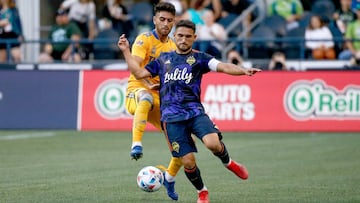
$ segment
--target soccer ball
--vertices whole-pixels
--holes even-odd
[[[139,187],[140,188],[144,191],[149,192],[154,192],[159,190],[163,184],[164,180],[164,178],[163,174],[161,170],[153,166],[146,166],[140,170],[137,176],[137,183]]]

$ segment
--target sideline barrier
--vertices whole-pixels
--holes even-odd
[[[293,72],[275,72],[264,71],[252,77],[243,76],[239,77],[231,76],[219,73],[210,73],[204,76],[202,90],[202,101],[209,115],[223,131],[303,131],[307,132],[324,131],[336,131],[341,132],[360,131],[360,71],[321,71]],[[67,129],[90,130],[116,130],[127,131],[131,130],[132,117],[125,111],[125,93],[129,71],[84,70],[82,71],[0,71],[0,129]],[[147,130],[156,130],[149,124]]]
[[[78,71],[0,71],[0,129],[76,129],[78,92]]]
[[[360,72],[330,71],[313,71],[311,72],[262,72],[253,77],[242,76],[238,77],[215,73],[210,73],[204,76],[202,90],[202,100],[208,114],[223,131],[360,131]],[[124,103],[126,82],[129,72],[122,72],[84,71],[83,95],[82,122],[78,125],[80,130],[131,130],[131,116],[126,113]],[[154,130],[152,126],[148,124],[148,130]]]

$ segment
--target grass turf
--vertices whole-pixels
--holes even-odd
[[[0,202],[35,202],[39,203],[46,202],[87,202],[147,203],[172,202],[167,196],[164,188],[154,193],[146,193],[137,188],[136,181],[136,175],[143,166],[160,164],[167,165],[169,158],[169,150],[162,134],[146,132],[143,142],[144,148],[144,157],[138,161],[130,160],[129,154],[131,141],[129,132],[86,132],[64,131],[0,131]],[[211,203],[269,202],[360,202],[360,133],[224,133],[224,141],[232,158],[247,165],[251,177],[246,181],[241,181],[223,167],[218,159],[211,154],[201,143],[197,141],[199,152],[196,156],[204,181],[210,192]],[[182,170],[178,173],[176,188],[179,195],[179,202],[195,202],[197,197],[195,190],[185,177]]]

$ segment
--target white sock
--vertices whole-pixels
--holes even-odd
[[[142,143],[140,142],[133,142],[131,148],[132,148],[136,146],[142,146]]]
[[[229,162],[226,164],[224,164],[226,167],[229,166],[232,160],[233,159],[229,158]]]
[[[170,175],[167,171],[165,174],[165,179],[169,182],[174,182],[175,181],[175,177]]]
[[[197,190],[198,194],[199,193],[203,191],[207,191],[208,190],[206,186],[204,184],[204,186],[201,190]]]

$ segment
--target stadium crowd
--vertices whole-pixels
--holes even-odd
[[[193,47],[211,54],[218,58],[226,59],[230,52],[236,52],[245,59],[269,59],[275,54],[282,53],[286,59],[331,60],[339,59],[356,61],[355,57],[360,49],[360,43],[357,39],[359,34],[360,16],[360,5],[354,0],[205,0],[162,0],[172,3],[176,8],[176,20],[188,19],[196,24],[198,38]],[[91,59],[96,60],[114,60],[123,58],[115,43],[119,35],[125,33],[130,40],[138,34],[153,29],[152,17],[153,13],[153,6],[160,1],[153,0],[133,1],[121,0],[63,0],[59,4],[54,15],[53,24],[48,33],[47,43],[42,46],[42,51],[39,58],[39,63],[58,62],[79,62]],[[21,52],[19,48],[26,38],[22,35],[21,20],[16,5],[16,0],[1,0],[0,41],[0,60],[3,64],[8,61],[17,63],[21,61]],[[233,24],[237,18],[241,18],[241,22],[234,28]],[[12,39],[13,43],[6,43],[4,39]]]

